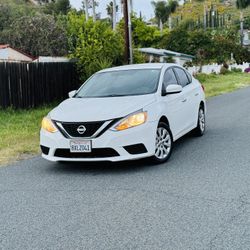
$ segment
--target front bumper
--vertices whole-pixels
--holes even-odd
[[[91,139],[92,143],[92,148],[93,152],[105,151],[107,149],[117,152],[116,156],[103,156],[103,154],[99,155],[90,156],[88,153],[79,155],[73,154],[69,155],[70,143],[70,139],[64,137],[59,131],[55,133],[50,133],[42,129],[41,128],[40,135],[40,145],[49,149],[48,152],[42,154],[42,157],[50,161],[74,161],[78,162],[87,161],[110,161],[114,162],[118,161],[133,160],[137,159],[144,158],[154,155],[155,151],[155,138],[157,126],[157,122],[148,122],[142,125],[122,131],[116,131],[108,130],[103,134],[96,138]],[[145,150],[141,153],[139,153],[143,151],[133,152],[127,150],[127,146],[136,145],[140,146],[138,144],[145,146]],[[58,150],[62,152],[67,152],[67,154],[58,156]]]

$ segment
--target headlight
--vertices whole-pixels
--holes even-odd
[[[115,125],[115,130],[120,131],[137,126],[138,126],[145,123],[147,119],[147,112],[140,112],[131,115],[122,120],[116,127]]]
[[[46,117],[44,117],[42,121],[41,127],[45,130],[51,133],[53,133],[57,132],[57,129],[53,123],[50,118]]]

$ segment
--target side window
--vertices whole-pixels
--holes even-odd
[[[177,85],[178,83],[175,75],[172,69],[168,69],[165,73],[163,83],[163,89],[165,90],[168,85],[175,84]]]
[[[189,82],[190,83],[192,83],[192,78],[191,74],[187,71],[185,71],[187,75]]]
[[[183,69],[179,68],[176,68],[174,69],[178,76],[180,83],[181,86],[184,87],[190,83],[189,79],[188,79],[187,75]]]

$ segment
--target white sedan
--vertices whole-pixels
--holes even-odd
[[[40,134],[40,142],[43,158],[52,161],[116,161],[131,160],[149,157],[158,163],[166,162],[171,154],[174,141],[191,131],[201,137],[205,131],[205,121],[206,107],[204,90],[199,81],[193,77],[183,68],[175,64],[162,64],[145,64],[124,66],[106,69],[96,73],[91,77],[77,90],[69,93],[69,98],[56,107],[43,119]]]

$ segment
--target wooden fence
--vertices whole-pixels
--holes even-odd
[[[76,89],[80,86],[79,78],[75,68],[75,63],[16,63],[2,62],[0,65],[0,107],[3,108],[11,107],[18,108],[27,108],[36,107],[40,105],[46,104],[66,98],[69,91]]]

